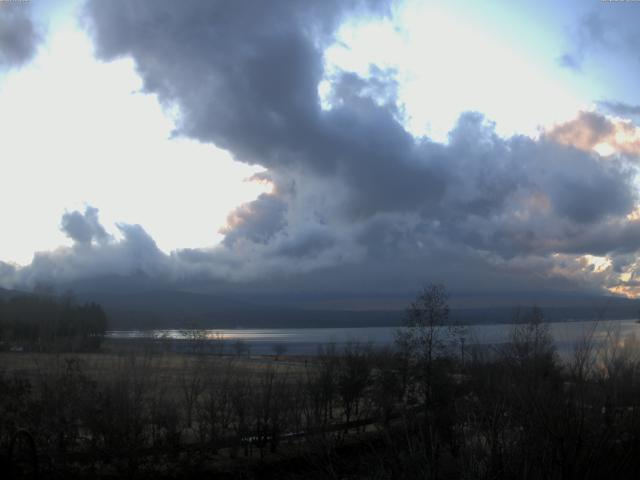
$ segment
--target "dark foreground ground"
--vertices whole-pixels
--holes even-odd
[[[96,478],[395,479],[518,479],[640,478],[640,357],[635,339],[612,338],[596,347],[587,337],[566,361],[560,362],[546,325],[533,323],[515,327],[508,343],[492,350],[470,351],[443,344],[426,329],[384,351],[357,344],[325,348],[312,357],[252,356],[239,350],[236,355],[216,355],[211,352],[178,353],[169,349],[105,345],[98,353],[0,352],[0,465],[4,478]]]

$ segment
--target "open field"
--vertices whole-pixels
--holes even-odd
[[[280,356],[277,360],[275,356],[220,356],[172,353],[147,353],[128,350],[123,352],[65,353],[8,352],[0,352],[0,370],[7,375],[34,379],[41,375],[47,375],[64,370],[70,362],[78,362],[86,375],[97,380],[126,373],[127,369],[143,368],[151,375],[160,375],[166,381],[174,381],[181,375],[197,368],[214,371],[233,365],[233,367],[246,374],[258,373],[268,368],[273,368],[293,374],[303,374],[305,367],[313,368],[314,358]]]
[[[266,464],[296,465],[301,456],[314,456],[315,442],[311,437],[326,440],[338,435],[341,448],[355,442],[344,437],[348,430],[370,435],[372,421],[349,412],[344,423],[344,410],[341,405],[318,404],[303,414],[301,399],[305,386],[315,382],[322,367],[322,357],[222,356],[151,351],[137,348],[126,348],[116,352],[111,347],[108,352],[72,353],[0,352],[1,375],[10,388],[15,380],[30,387],[13,392],[23,402],[41,404],[36,408],[47,410],[68,428],[69,432],[60,432],[60,423],[52,418],[38,418],[29,430],[36,443],[38,453],[49,464],[63,453],[67,465],[101,464],[104,458],[110,458],[110,471],[123,471],[118,458],[135,457],[137,474],[145,475],[148,461],[166,456],[188,462],[198,459],[199,465],[222,472],[238,468],[236,458],[241,455],[245,460],[241,469],[249,471],[266,468]],[[106,425],[96,428],[87,426],[95,414],[108,417]],[[60,435],[66,436],[64,453],[60,452],[56,439]],[[98,435],[103,437],[101,446],[97,451],[93,445]],[[315,409],[315,417],[324,419],[316,423],[311,420],[311,409]],[[331,363],[338,361],[332,352]],[[335,388],[331,378],[329,388]],[[103,404],[95,410],[95,403]]]
[[[224,478],[520,478],[526,471],[529,478],[631,478],[640,466],[640,351],[635,342],[623,342],[613,334],[604,348],[587,336],[568,359],[560,359],[547,324],[534,321],[516,326],[500,349],[468,352],[464,358],[441,342],[436,328],[421,327],[399,338],[393,349],[375,349],[363,344],[325,347],[312,357],[229,355],[181,353],[142,342],[111,342],[95,353],[0,352],[0,457],[4,467],[25,473],[37,468],[42,478],[182,478],[204,474]]]

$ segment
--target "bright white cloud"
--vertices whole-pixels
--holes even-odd
[[[250,200],[270,187],[244,180],[257,172],[257,168],[234,162],[226,152],[191,140],[171,137],[174,124],[153,95],[141,93],[141,81],[130,58],[104,64],[94,60],[90,39],[70,21],[50,33],[48,40],[30,66],[0,78],[0,130],[3,134],[0,149],[4,182],[0,191],[0,213],[3,234],[1,260],[28,264],[35,251],[46,250],[70,243],[59,230],[59,219],[64,211],[90,204],[100,208],[102,220],[108,228],[117,222],[140,223],[154,236],[160,248],[167,251],[180,247],[201,247],[218,243],[222,237],[217,230],[225,223],[228,212],[239,204]]]
[[[554,55],[549,53],[546,64],[532,57],[526,44],[506,43],[502,32],[492,32],[483,19],[472,16],[463,16],[440,3],[406,2],[391,19],[346,24],[339,33],[339,42],[328,50],[325,55],[330,71],[340,69],[354,72],[366,76],[370,63],[385,68],[398,69],[399,99],[403,105],[408,129],[415,135],[426,135],[438,141],[446,141],[447,135],[462,112],[473,110],[481,112],[496,122],[498,134],[509,136],[517,133],[536,136],[540,127],[573,118],[577,112],[591,103],[584,86],[577,86],[569,74],[562,72],[553,61]]]

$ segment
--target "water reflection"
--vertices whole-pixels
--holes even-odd
[[[390,345],[394,340],[397,327],[367,327],[363,328],[306,328],[274,329],[213,329],[191,330],[177,329],[155,330],[127,330],[111,331],[107,334],[109,338],[118,339],[202,340],[212,342],[243,342],[255,353],[264,353],[277,344],[285,344],[289,353],[300,353],[311,354],[315,352],[318,345],[331,343],[342,344],[349,342],[369,343],[375,346]],[[575,346],[586,338],[592,338],[595,346],[614,341],[622,345],[640,337],[640,324],[633,319],[625,320],[579,321],[550,323],[550,329],[560,354],[564,356],[572,352]],[[489,345],[497,345],[507,342],[514,325],[510,324],[493,324],[467,326],[464,333],[466,344]]]

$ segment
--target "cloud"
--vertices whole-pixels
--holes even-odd
[[[578,118],[556,126],[546,134],[548,137],[559,143],[573,146],[582,150],[589,151],[593,149],[597,144],[601,143],[610,137],[615,131],[615,127],[607,118],[600,114],[592,112],[583,112],[579,114]]]
[[[69,212],[65,213],[62,217],[61,224],[61,228],[64,233],[75,242],[83,244],[87,244],[93,241],[100,242],[104,242],[110,238],[100,223],[98,217],[98,209],[87,205],[84,214],[77,211]]]
[[[618,118],[610,118],[600,113],[582,111],[577,118],[556,126],[545,133],[546,137],[564,145],[569,145],[587,152],[595,150],[602,154],[620,153],[636,157],[640,155],[640,129],[631,121]]]
[[[217,4],[158,2],[151,3],[89,2],[88,10],[98,53],[104,60],[127,55],[132,56],[148,90],[158,94],[163,102],[177,105],[181,112],[178,133],[229,149],[237,160],[262,165],[281,177],[290,177],[295,184],[305,184],[307,176],[337,187],[341,199],[340,211],[352,219],[363,219],[382,212],[418,211],[427,216],[446,209],[449,215],[491,214],[491,210],[502,205],[524,180],[513,172],[523,167],[509,150],[512,143],[525,156],[558,155],[573,165],[580,162],[573,153],[517,139],[502,143],[491,129],[484,128],[480,114],[464,115],[451,135],[450,147],[414,137],[402,125],[395,99],[396,85],[390,73],[374,68],[367,79],[348,72],[332,78],[331,108],[322,109],[317,88],[323,78],[322,49],[345,11],[355,8],[353,2],[327,3],[319,10],[305,2],[273,2],[268,10],[240,1],[224,8]],[[554,206],[560,214],[585,221],[628,208],[628,186],[623,183],[611,203],[596,206],[591,200],[596,176],[602,173],[607,191],[618,181],[612,167],[604,170],[585,155],[586,173],[576,180],[565,173],[562,180],[549,179]],[[237,211],[231,223],[251,238],[266,241],[281,225],[283,207],[272,197],[263,197]],[[268,211],[276,222],[269,229],[264,222]],[[576,194],[569,197],[559,190],[565,187]],[[249,216],[255,219],[257,231],[250,228]],[[231,243],[235,237],[231,228],[226,230]],[[597,170],[588,178],[591,166]]]
[[[635,214],[637,203],[634,124],[588,111],[534,139],[525,136],[499,137],[493,124],[478,112],[463,113],[445,143],[412,136],[404,126],[394,72],[372,67],[364,77],[351,72],[324,72],[323,51],[342,19],[351,14],[384,14],[385,6],[368,2],[274,2],[107,2],[89,1],[86,13],[98,54],[104,61],[128,55],[134,59],[145,89],[180,111],[176,133],[228,149],[237,161],[263,165],[268,171],[260,177],[273,184],[273,191],[231,211],[222,244],[208,249],[186,249],[163,253],[140,225],[118,225],[121,238],[109,235],[99,222],[96,208],[64,214],[61,227],[74,241],[74,246],[37,254],[32,264],[22,269],[5,268],[4,279],[31,284],[38,279],[72,280],[105,275],[130,275],[138,272],[177,286],[197,282],[248,291],[408,292],[427,281],[442,281],[459,291],[504,291],[554,289],[596,291],[616,285],[616,278],[633,270],[640,231]],[[611,257],[611,266],[597,271],[587,255]],[[319,98],[318,87],[323,80],[332,84],[325,103]],[[593,149],[607,142],[618,154],[604,156]]]
[[[265,244],[279,231],[286,226],[284,215],[287,206],[285,202],[273,195],[261,194],[255,201],[242,205],[229,214],[226,227],[220,230],[225,234],[224,244],[232,245],[242,237],[253,242]]]
[[[118,224],[117,228],[120,234],[120,239],[108,234],[99,222],[97,209],[87,205],[84,213],[76,211],[65,213],[62,217],[62,229],[75,241],[72,247],[61,247],[52,251],[36,252],[30,265],[19,268],[0,262],[0,286],[29,288],[39,284],[62,285],[80,280],[109,275],[117,275],[126,276],[139,273],[161,280],[170,279],[172,267],[169,256],[160,251],[154,241],[140,225]]]
[[[0,261],[0,287],[9,288],[19,283],[16,277],[16,268],[15,266],[2,261]]]
[[[573,54],[565,53],[558,58],[558,63],[563,67],[579,72],[581,68],[583,60],[583,55],[579,53],[577,54]]]
[[[572,47],[559,58],[560,65],[579,71],[587,59],[596,55],[619,56],[621,55],[634,62],[638,62],[638,55],[640,44],[640,37],[637,33],[637,26],[640,19],[640,12],[634,2],[612,2],[609,6],[600,2],[597,6],[579,16],[576,24],[572,26]],[[572,8],[584,6],[577,2]]]
[[[303,2],[277,0],[269,2],[175,2],[171,1],[145,2],[88,2],[87,11],[99,56],[107,60],[122,56],[133,56],[148,91],[157,92],[163,101],[179,103],[182,116],[178,132],[205,141],[210,141],[233,152],[237,159],[266,166],[293,163],[302,158],[314,157],[318,170],[331,168],[332,158],[328,155],[318,158],[314,154],[328,146],[318,135],[322,129],[316,88],[323,72],[322,48],[344,16],[355,11],[384,9],[382,2],[347,1]]]
[[[0,5],[0,67],[18,67],[28,62],[34,55],[42,36],[38,28],[32,19],[31,14],[31,6],[30,2],[3,2]]]
[[[284,257],[298,259],[307,258],[316,256],[336,245],[336,240],[331,233],[321,228],[317,227],[304,231],[299,231],[297,236],[287,239],[280,244],[275,253]]]
[[[640,115],[640,105],[631,105],[623,102],[611,101],[602,101],[598,103],[600,107],[616,115],[624,117],[632,116],[636,116]]]

